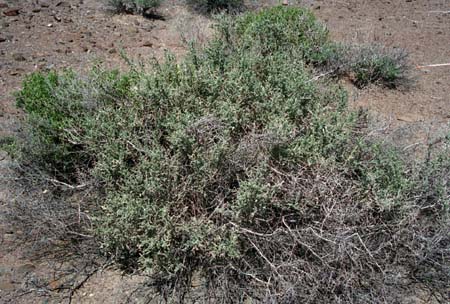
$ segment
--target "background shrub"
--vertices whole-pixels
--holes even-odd
[[[327,71],[330,75],[341,76],[347,76],[358,88],[363,88],[371,84],[379,85],[390,89],[397,88],[408,88],[411,82],[410,71],[410,65],[408,61],[408,55],[406,51],[402,49],[391,49],[377,45],[345,45],[333,43],[329,43],[324,45],[316,55],[314,62],[316,66]]]
[[[223,21],[218,26],[218,35],[203,50],[194,49],[179,63],[169,54],[163,62],[155,62],[150,69],[135,68],[124,74],[96,69],[87,77],[65,74],[36,74],[27,79],[17,101],[26,111],[31,134],[44,144],[36,146],[34,141],[23,141],[23,151],[34,150],[30,163],[45,164],[48,172],[63,171],[77,181],[87,175],[96,187],[94,202],[97,206],[93,230],[104,253],[114,258],[124,267],[149,271],[160,293],[183,302],[195,276],[205,279],[204,289],[194,294],[204,300],[214,298],[223,303],[239,303],[250,300],[266,303],[327,303],[331,302],[372,303],[382,299],[395,304],[418,282],[425,284],[435,292],[444,294],[448,278],[449,210],[448,157],[437,158],[436,163],[412,164],[405,161],[398,152],[367,140],[358,122],[359,116],[347,109],[347,92],[329,80],[313,77],[317,51],[330,49],[326,31],[309,12],[296,8],[277,7]]]
[[[221,11],[226,11],[230,13],[234,12],[238,12],[242,10],[244,6],[244,0],[186,0],[188,5],[192,7],[193,9],[202,13],[217,13]]]
[[[352,65],[351,70],[354,75],[354,82],[359,87],[364,87],[371,83],[378,83],[389,88],[394,88],[408,84],[409,80],[408,77],[409,67],[407,61],[407,53],[401,49],[388,49],[378,46],[367,46],[356,48],[354,52],[355,59],[356,59]]]
[[[120,13],[134,13],[143,14],[146,10],[156,8],[161,4],[162,0],[108,0],[109,5],[115,12]]]
[[[237,43],[245,47],[253,48],[264,55],[270,53],[281,51],[302,51],[306,63],[311,63],[324,45],[328,44],[328,32],[325,26],[319,23],[311,12],[307,10],[299,8],[293,8],[285,6],[278,6],[273,8],[261,11],[260,13],[250,13],[243,16],[236,21],[233,30],[238,41]]]

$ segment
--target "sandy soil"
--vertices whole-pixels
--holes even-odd
[[[181,57],[186,48],[182,38],[205,40],[210,34],[210,20],[192,13],[176,1],[167,1],[159,11],[165,20],[149,20],[140,16],[113,15],[106,10],[102,0],[0,0],[0,137],[13,134],[19,130],[17,121],[21,115],[14,105],[13,92],[18,89],[24,76],[33,71],[65,68],[69,67],[79,71],[87,70],[94,63],[100,61],[109,66],[124,67],[119,51],[123,50],[132,58],[160,57],[169,49]],[[412,74],[416,80],[414,87],[407,91],[386,90],[375,87],[363,90],[358,90],[350,86],[352,106],[366,108],[374,119],[374,123],[383,135],[401,146],[420,148],[444,134],[450,122],[450,67],[416,67],[431,64],[450,63],[450,3],[446,0],[402,0],[397,1],[375,0],[307,0],[303,1],[291,1],[310,7],[321,20],[327,24],[334,39],[352,43],[378,43],[392,47],[404,48],[411,54]],[[0,223],[0,303],[56,303],[67,302],[67,281],[75,284],[64,275],[77,267],[70,263],[30,258],[28,245],[20,242],[22,231],[11,230],[6,223]],[[144,291],[136,289],[143,280],[141,276],[123,276],[121,272],[110,267],[93,274],[74,295],[72,303],[139,303],[146,297]],[[8,175],[11,162],[5,152],[0,151],[0,213],[17,194],[9,188],[4,177]],[[427,303],[426,295],[422,294],[406,299],[406,303]],[[273,1],[252,1],[252,6],[271,5]]]

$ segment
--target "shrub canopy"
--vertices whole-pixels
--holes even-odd
[[[173,286],[181,294],[190,287],[193,275],[207,278],[210,295],[231,303],[242,302],[248,298],[275,303],[348,301],[357,303],[370,302],[378,297],[396,300],[400,280],[387,287],[384,282],[397,267],[406,267],[404,275],[420,275],[420,268],[409,268],[421,254],[426,262],[436,261],[433,282],[438,285],[445,282],[444,248],[448,235],[432,248],[427,246],[431,229],[438,235],[448,227],[446,166],[434,167],[432,193],[423,201],[413,200],[419,182],[413,178],[410,169],[392,149],[367,142],[359,125],[360,117],[348,109],[346,91],[328,80],[321,81],[311,75],[312,63],[328,41],[326,29],[317,23],[312,14],[300,8],[277,7],[222,21],[218,26],[218,34],[204,50],[192,49],[185,59],[178,62],[169,54],[163,63],[155,62],[150,69],[133,68],[126,73],[96,69],[86,78],[67,73],[29,76],[18,96],[18,103],[28,114],[32,140],[23,148],[30,164],[44,164],[49,172],[55,172],[67,181],[75,181],[82,171],[100,184],[96,200],[101,210],[96,217],[96,233],[103,250],[127,267],[144,269],[158,278],[159,286]],[[429,204],[432,222],[412,209],[415,204]],[[419,233],[425,238],[414,238]]]

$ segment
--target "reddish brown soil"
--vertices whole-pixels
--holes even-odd
[[[433,142],[447,133],[450,120],[450,66],[442,67],[416,67],[431,64],[450,63],[450,2],[440,0],[414,0],[388,1],[376,0],[368,1],[349,0],[345,1],[312,1],[316,15],[327,24],[335,40],[353,43],[374,43],[396,48],[405,48],[410,55],[410,60],[413,67],[411,75],[415,81],[412,88],[406,91],[388,90],[376,87],[366,90],[351,90],[353,97],[352,102],[353,106],[367,108],[382,124],[381,129],[386,130],[393,141],[400,146],[411,146],[419,149],[429,142]]]
[[[181,56],[186,48],[180,36],[204,40],[210,34],[209,25],[212,21],[190,12],[175,0],[167,1],[159,11],[166,20],[149,20],[140,16],[122,15],[113,15],[105,10],[103,0],[0,0],[0,136],[14,134],[18,129],[16,121],[20,114],[14,105],[13,92],[18,89],[24,76],[33,71],[71,67],[76,70],[86,70],[95,62],[99,60],[110,66],[120,67],[124,65],[119,53],[123,49],[131,58],[161,57],[166,49],[170,50]],[[327,24],[335,40],[357,43],[378,43],[392,47],[400,47],[410,51],[412,66],[442,63],[450,63],[450,2],[443,0],[305,0],[296,2],[312,8],[317,16]],[[395,91],[374,87],[360,91],[350,86],[352,107],[365,107],[374,118],[374,124],[382,133],[400,146],[420,147],[444,134],[450,121],[450,67],[413,68],[412,75],[417,79],[414,87],[407,91]],[[52,260],[40,261],[28,258],[24,253],[29,251],[28,245],[18,242],[23,231],[11,230],[4,222],[0,227],[0,303],[61,303],[68,290],[57,292],[62,283],[61,268]],[[73,303],[114,303],[139,302],[134,295],[143,295],[138,292],[129,297],[143,278],[138,276],[122,276],[119,271],[109,268],[94,275],[74,295]],[[0,150],[0,213],[15,196],[5,181],[10,161],[6,153]],[[405,299],[406,303],[428,302],[425,295],[420,293]],[[274,1],[259,1],[258,5],[271,5]],[[10,8],[18,8],[15,14]]]

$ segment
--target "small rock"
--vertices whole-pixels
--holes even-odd
[[[33,14],[34,13],[38,13],[41,12],[41,8],[36,8],[38,7],[32,9]]]
[[[58,280],[53,280],[51,281],[50,281],[48,285],[51,288],[49,289],[56,290],[62,285]]]
[[[145,47],[153,47],[153,43],[149,41],[147,41],[143,43],[142,46]]]
[[[61,1],[59,2],[54,6],[59,7],[71,7],[70,3],[69,3],[65,1]]]
[[[14,53],[12,56],[12,58],[16,61],[26,61],[26,59],[22,53]]]
[[[14,234],[9,233],[5,233],[3,236],[3,240],[7,242],[12,242],[16,239],[15,238]],[[10,72],[10,74],[14,76],[14,74],[11,74],[14,72]]]
[[[0,8],[8,8],[8,4],[6,3],[2,3],[4,2],[0,3]]]
[[[20,9],[21,8],[10,8],[12,9],[8,9],[3,12],[4,15],[9,16],[15,16],[19,15]]]
[[[417,120],[412,117],[405,115],[401,115],[397,117],[397,120],[407,122],[414,122]]]
[[[40,1],[40,6],[44,8],[48,8],[50,5],[48,2],[44,1]]]
[[[117,50],[114,48],[112,48],[108,50],[108,53],[112,54],[117,53]]]
[[[6,40],[6,38],[2,37],[0,37],[0,43],[3,42],[7,41]]]
[[[47,24],[47,27],[53,27],[53,25],[54,24],[51,23]]]
[[[61,22],[62,19],[60,17],[55,15],[54,18],[57,22]]]

